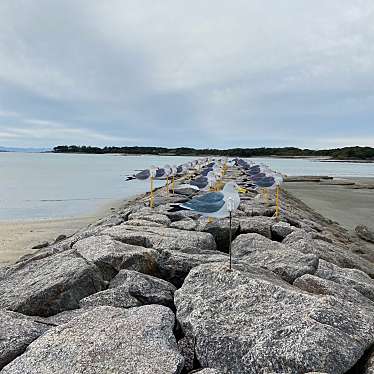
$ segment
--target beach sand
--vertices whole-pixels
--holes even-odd
[[[13,222],[0,222],[0,263],[4,263],[13,262],[23,255],[37,251],[31,247],[44,242],[52,243],[59,235],[63,234],[67,236],[95,221],[97,217],[82,217],[80,218],[59,219],[51,220],[19,221]]]
[[[362,224],[374,230],[374,189],[354,189],[348,186],[325,185],[311,182],[291,182],[285,184],[284,188],[313,209],[327,218],[337,222],[347,229],[353,231],[356,226]],[[374,178],[344,178],[357,181],[370,183],[374,182]]]
[[[52,243],[60,235],[64,235],[68,236],[96,221],[100,218],[108,215],[114,210],[122,205],[124,201],[114,201],[99,209],[95,214],[88,216],[77,217],[62,219],[52,219],[17,221],[0,221],[0,265],[14,262],[20,257],[26,254],[35,252],[37,250],[31,248],[41,243],[46,242]]]

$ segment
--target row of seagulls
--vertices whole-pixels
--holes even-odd
[[[169,188],[169,180],[171,179],[173,194],[174,188],[175,178],[184,178],[184,183],[178,186],[183,187],[187,186],[202,193],[192,198],[187,202],[176,204],[171,204],[170,212],[175,212],[183,210],[188,210],[198,214],[210,218],[229,218],[229,228],[230,238],[229,242],[230,268],[231,270],[231,226],[232,214],[239,207],[240,201],[240,197],[239,193],[245,193],[249,190],[260,191],[276,190],[276,217],[279,218],[279,196],[280,186],[283,181],[282,175],[272,170],[266,166],[257,164],[241,159],[234,159],[230,161],[226,159],[215,159],[211,160],[206,158],[191,161],[178,166],[172,166],[166,165],[162,168],[152,167],[127,177],[126,181],[137,179],[142,181],[150,180],[151,184],[150,203],[150,207],[154,208],[154,191],[153,184],[154,180],[166,180],[166,189],[168,194]],[[243,187],[238,185],[235,181],[230,181],[224,184],[223,179],[228,169],[229,165],[235,165],[246,176],[247,182]],[[221,184],[224,187],[219,192]]]
[[[280,187],[283,182],[283,178],[282,174],[272,170],[267,166],[262,164],[254,164],[245,160],[241,159],[235,159],[234,162],[250,180],[250,184],[247,184],[246,187],[253,190],[259,190],[263,194],[267,204],[269,191],[275,190],[276,210],[275,216],[279,219],[280,209]]]

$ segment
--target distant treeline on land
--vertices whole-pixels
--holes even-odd
[[[212,155],[227,156],[250,157],[267,156],[290,157],[329,157],[334,159],[343,160],[355,159],[360,160],[374,160],[374,148],[370,147],[346,147],[342,148],[318,150],[302,149],[293,147],[273,148],[236,148],[221,150],[223,149],[197,149],[184,147],[176,148],[152,147],[142,147],[138,146],[128,147],[103,147],[103,148],[87,146],[64,145],[54,147],[53,152],[58,153],[79,153],[106,154],[110,153],[139,155],[141,154],[162,155],[193,156],[203,156]]]

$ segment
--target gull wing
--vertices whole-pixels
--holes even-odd
[[[141,180],[145,180],[149,178],[150,177],[150,173],[149,169],[146,169],[142,171],[136,174],[135,173],[135,178]]]
[[[218,211],[225,205],[224,196],[222,193],[212,193],[216,195],[211,197],[211,193],[209,193],[198,198],[194,198],[186,203],[180,204],[182,207],[199,213],[214,213]]]

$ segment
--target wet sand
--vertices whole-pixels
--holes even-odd
[[[367,226],[374,231],[374,189],[354,189],[348,186],[325,185],[313,182],[291,182],[285,184],[284,188],[308,205],[313,209],[327,218],[337,222],[347,229],[352,231],[358,225],[362,224]],[[374,178],[361,178],[357,179],[351,178],[343,178],[362,182],[373,183]]]
[[[61,234],[68,236],[96,221],[100,218],[110,214],[112,210],[122,205],[124,201],[115,201],[100,209],[93,215],[89,216],[77,217],[62,219],[53,219],[17,221],[0,221],[0,265],[14,262],[20,257],[26,254],[37,251],[31,247],[46,242],[52,243]]]
[[[37,251],[31,247],[44,242],[52,243],[59,235],[63,234],[67,236],[95,221],[96,217],[83,217],[81,218],[76,218],[49,220],[24,221],[8,222],[0,222],[0,264],[3,263],[13,262],[23,255]]]

